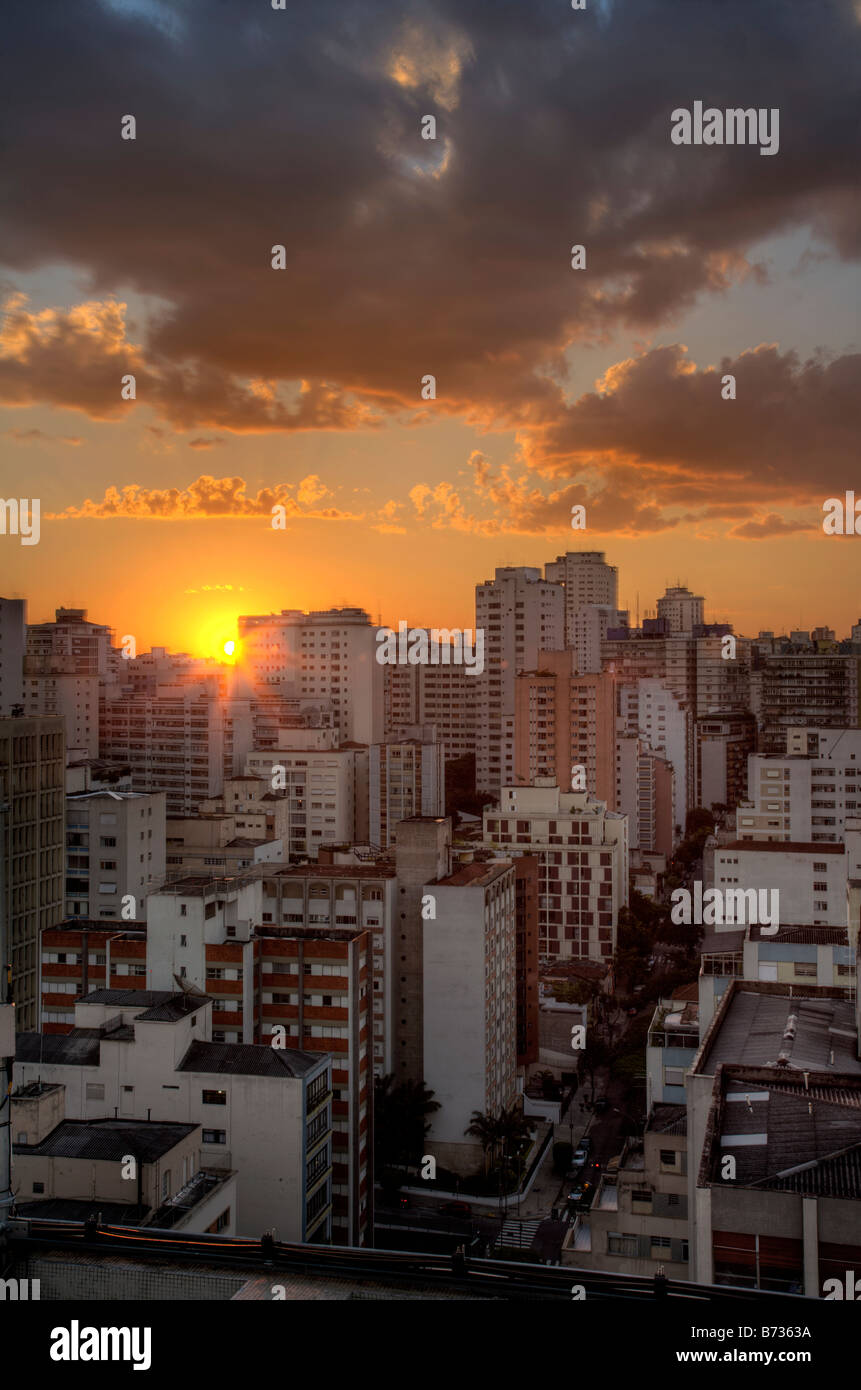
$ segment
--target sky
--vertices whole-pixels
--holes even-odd
[[[844,636],[861,615],[857,537],[823,533],[823,501],[857,488],[861,373],[859,162],[861,11],[859,0],[588,0],[584,12],[555,0],[318,0],[274,10],[267,0],[7,0],[3,194],[0,204],[0,481],[3,498],[40,498],[40,543],[0,534],[0,594],[27,598],[31,622],[73,605],[137,641],[208,655],[235,633],[237,614],[355,604],[389,624],[472,625],[475,587],[502,564],[542,565],[568,549],[603,550],[619,571],[621,603],[642,613],[679,580],[706,597],[706,615],[746,634],[830,625]],[[673,144],[671,113],[694,104],[779,111],[779,147]],[[574,506],[585,506],[586,530],[571,530]],[[572,269],[572,246],[585,247],[585,268]],[[724,376],[735,377],[735,399],[723,399]]]

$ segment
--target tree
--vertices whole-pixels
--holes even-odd
[[[499,1140],[498,1122],[495,1118],[487,1114],[476,1110],[472,1112],[471,1121],[463,1133],[468,1136],[477,1138],[481,1142],[484,1158],[484,1168],[486,1173],[488,1169],[488,1154],[494,1150]]]
[[[423,1081],[410,1080],[397,1082],[391,1073],[376,1079],[374,1096],[375,1116],[375,1161],[380,1165],[397,1164],[403,1166],[418,1162],[422,1156],[430,1123],[427,1117],[441,1107]]]

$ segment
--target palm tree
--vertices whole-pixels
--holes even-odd
[[[375,1161],[381,1169],[388,1164],[399,1164],[406,1166],[422,1156],[425,1138],[431,1126],[427,1116],[441,1107],[423,1081],[396,1081],[394,1075],[389,1074],[376,1078],[374,1095],[375,1119]]]
[[[472,1112],[471,1122],[464,1132],[466,1135],[477,1138],[481,1142],[484,1157],[485,1175],[488,1170],[488,1153],[494,1149],[500,1138],[498,1121],[490,1115],[476,1110]]]

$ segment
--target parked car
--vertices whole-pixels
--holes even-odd
[[[469,1203],[457,1200],[453,1200],[442,1204],[439,1209],[440,1214],[452,1217],[461,1218],[470,1218],[472,1215],[472,1209]]]
[[[590,1136],[584,1136],[579,1142],[578,1146],[574,1153],[572,1166],[581,1166],[586,1163],[592,1150],[593,1144]]]

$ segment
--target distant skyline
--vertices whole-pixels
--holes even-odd
[[[861,340],[858,67],[861,56],[861,5],[849,0],[794,7],[782,1],[597,0],[575,13],[561,0],[359,0],[290,7],[170,0],[49,0],[9,12],[16,59],[4,96],[10,130],[0,231],[0,494],[41,499],[41,541],[31,548],[0,535],[0,592],[28,599],[31,622],[73,605],[139,641],[204,654],[234,634],[238,613],[352,604],[389,624],[471,626],[474,586],[503,564],[542,565],[567,549],[603,549],[620,574],[620,603],[644,611],[677,578],[705,597],[708,620],[728,620],[742,633],[831,625],[844,636],[861,615],[857,538],[824,535],[822,502],[861,486]],[[780,110],[780,150],[673,145],[671,112],[695,102]],[[570,530],[571,506],[586,505],[587,530]],[[274,504],[286,508],[286,530],[270,529]],[[586,269],[571,269],[573,245],[586,247]],[[724,375],[736,377],[736,400],[721,399]],[[121,400],[121,379],[135,376],[135,400]],[[285,270],[272,270],[272,247],[284,245]],[[127,113],[136,117],[135,140],[120,138]],[[436,118],[436,140],[421,139],[426,114]],[[421,398],[426,376],[436,377],[436,399]]]

